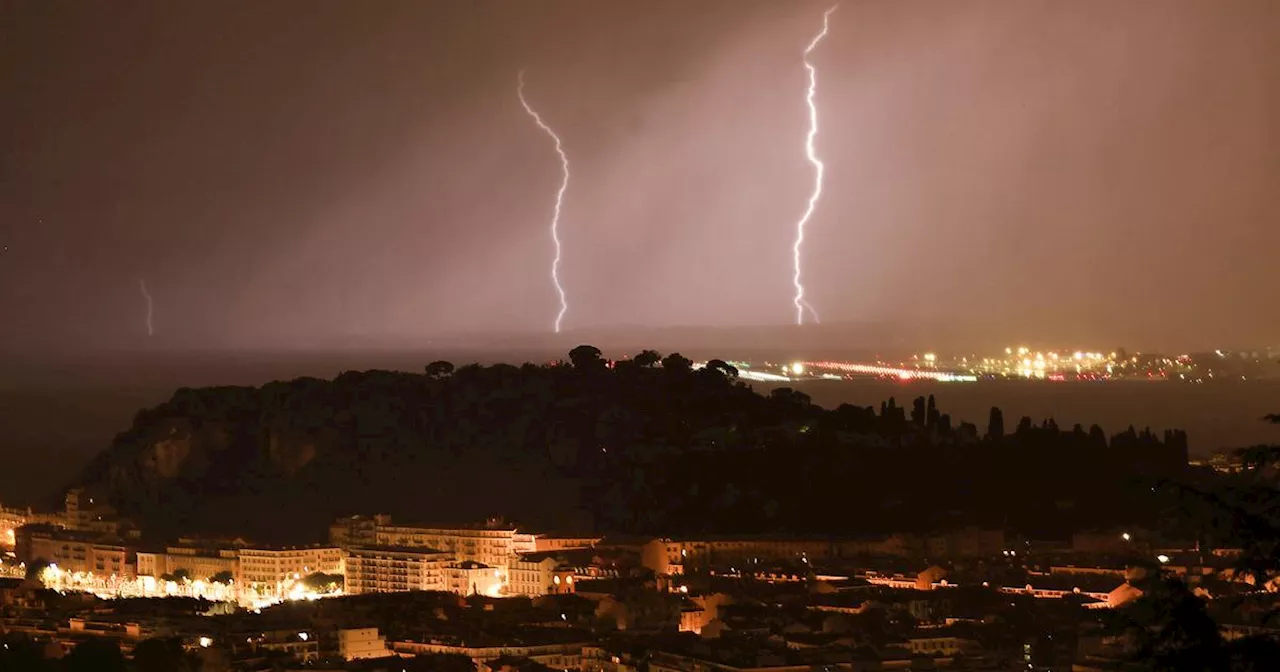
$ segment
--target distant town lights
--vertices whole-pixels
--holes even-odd
[[[804,364],[800,362],[796,362],[791,365],[790,369],[794,374],[799,375],[803,374],[805,369]]]

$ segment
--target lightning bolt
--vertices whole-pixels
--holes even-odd
[[[148,336],[153,336],[154,332],[153,325],[153,300],[148,290],[144,279],[139,278],[139,288],[146,303],[146,324]]]
[[[814,100],[816,88],[816,69],[809,59],[810,55],[828,33],[829,17],[836,9],[838,5],[832,7],[824,12],[822,29],[811,41],[805,49],[803,62],[808,74],[809,82],[806,97],[809,113],[809,128],[806,139],[806,156],[815,169],[815,183],[804,213],[797,224],[797,233],[793,247],[794,269],[793,283],[796,290],[794,301],[796,309],[796,324],[802,324],[805,310],[809,311],[816,323],[820,323],[820,318],[817,312],[804,297],[804,287],[801,280],[801,250],[804,240],[804,229],[814,212],[821,194],[825,167],[823,162],[816,155],[814,144],[818,131],[817,109]]]
[[[559,297],[560,307],[554,322],[554,333],[560,333],[562,320],[567,310],[566,294],[559,278],[558,272],[562,252],[558,229],[564,195],[567,189],[570,175],[568,158],[562,146],[561,139],[530,105],[524,95],[524,70],[518,73],[518,97],[526,112],[543,131],[552,138],[561,163],[563,177],[556,196],[554,211],[550,226],[550,232],[555,248],[555,253],[551,268],[551,277]]]

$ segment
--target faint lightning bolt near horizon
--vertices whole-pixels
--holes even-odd
[[[554,212],[550,227],[551,236],[555,247],[555,253],[551,268],[551,277],[559,297],[560,307],[554,322],[554,333],[560,333],[562,320],[567,310],[566,294],[560,282],[558,271],[562,252],[558,229],[564,195],[567,189],[570,175],[568,158],[562,146],[561,139],[530,105],[524,95],[524,71],[520,70],[518,76],[518,97],[526,112],[543,131],[553,139],[556,151],[560,159],[563,177],[556,196]]]
[[[804,229],[814,212],[818,201],[821,197],[825,166],[817,156],[814,147],[814,141],[818,132],[817,109],[814,100],[816,89],[816,69],[809,59],[810,55],[828,33],[829,17],[836,9],[839,5],[835,5],[824,12],[822,29],[810,42],[804,51],[803,62],[808,74],[809,82],[806,97],[809,114],[809,128],[806,138],[806,156],[815,169],[815,183],[804,213],[798,222],[795,242],[793,246],[794,272],[793,281],[796,291],[794,302],[797,311],[796,318],[797,325],[803,324],[803,316],[806,309],[812,314],[815,323],[820,323],[820,318],[817,312],[804,297],[804,287],[801,280],[801,250],[804,240]]]
[[[146,324],[148,336],[153,336],[154,332],[153,327],[153,304],[152,297],[148,290],[144,279],[139,278],[139,288],[146,302]]]

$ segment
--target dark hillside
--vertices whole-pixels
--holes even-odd
[[[694,372],[680,356],[620,361],[610,369],[592,347],[571,352],[574,365],[430,365],[423,374],[384,371],[346,372],[332,381],[307,378],[252,387],[182,389],[156,408],[143,410],[78,479],[151,531],[235,532],[269,539],[314,538],[335,515],[386,512],[413,519],[470,520],[501,514],[526,525],[665,533],[790,531],[853,534],[974,524],[1004,525],[1036,534],[1113,521],[1120,506],[1134,522],[1155,516],[1149,480],[1177,474],[1186,464],[1185,434],[1126,431],[1109,439],[1097,428],[1059,428],[1050,420],[972,424],[956,422],[922,397],[907,408],[890,399],[878,409],[846,406],[826,411],[790,388],[759,396],[722,362]]]

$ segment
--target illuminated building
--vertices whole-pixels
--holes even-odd
[[[538,596],[550,594],[563,594],[575,592],[575,572],[573,568],[565,564],[558,553],[546,553],[524,554],[513,560],[510,566],[510,581],[508,587],[508,594],[513,595]]]
[[[131,550],[122,544],[101,541],[90,533],[61,529],[49,525],[37,524],[19,527],[15,532],[15,555],[18,560],[29,565],[41,561],[56,565],[60,570],[70,573],[91,573],[102,576],[132,577],[136,571]]]
[[[476,562],[504,570],[515,555],[594,546],[601,539],[595,536],[551,535],[523,532],[498,520],[491,520],[482,525],[436,526],[405,524],[393,524],[389,515],[354,516],[338,519],[329,528],[330,543],[338,547],[359,546],[388,546],[410,548],[426,548],[451,553],[457,562]]]
[[[534,545],[533,552],[539,553],[572,549],[580,549],[593,547],[601,541],[602,537],[590,536],[585,537],[579,536],[561,536],[536,534],[534,538]],[[522,549],[518,552],[527,552]]]
[[[400,592],[417,590],[446,591],[444,568],[452,559],[452,553],[432,549],[377,546],[371,547],[353,546],[347,550],[345,560],[346,577],[344,591],[348,594],[359,594],[385,592]]]
[[[482,525],[457,527],[393,524],[389,515],[380,515],[369,517],[358,516],[340,519],[330,526],[330,542],[337,546],[379,546],[413,548],[424,548],[448,552],[459,562],[472,561],[495,567],[505,567],[512,554],[536,551],[536,535],[518,532],[515,528],[494,520]]]
[[[507,570],[493,567],[472,561],[464,561],[448,565],[444,568],[445,590],[462,595],[481,595],[491,597],[498,597],[504,594],[504,589],[507,583]]]
[[[282,595],[290,583],[314,573],[344,575],[344,554],[341,548],[333,546],[271,549],[257,549],[247,548],[239,549],[239,573],[237,578],[247,586],[263,592],[267,595]]]
[[[212,577],[225,572],[235,577],[239,577],[239,563],[238,550],[234,549],[192,546],[172,546],[166,548],[164,552],[137,552],[138,566],[137,572],[139,576],[149,576],[158,579],[183,572],[193,581],[198,580],[206,581]]]
[[[484,526],[470,527],[432,527],[408,525],[379,525],[376,534],[377,545],[413,548],[426,548],[450,553],[457,561],[472,561],[495,567],[506,567],[510,557],[519,552],[530,552],[534,550],[535,544],[533,535],[517,533],[516,528],[491,522]]]
[[[356,629],[341,629],[337,633],[339,655],[346,661],[361,660],[388,657],[394,655],[388,648],[385,639],[379,632],[378,628],[360,628]]]
[[[0,507],[0,549],[12,550],[16,542],[15,530],[31,522],[32,513],[30,509],[25,510],[5,507]]]

